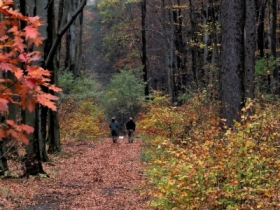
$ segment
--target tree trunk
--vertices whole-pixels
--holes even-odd
[[[71,35],[70,30],[67,30],[66,34],[66,38],[65,42],[66,40],[65,48],[66,46],[65,56],[65,60],[64,62],[65,68],[69,70],[70,72],[71,70],[71,55],[70,51],[71,39]],[[66,23],[68,20],[70,15],[69,13],[71,12],[71,8],[69,3],[70,1],[69,2],[65,3],[67,2],[64,3],[65,7],[64,13],[66,13]]]
[[[78,27],[77,37],[76,56],[75,62],[76,64],[76,70],[75,75],[79,76],[80,75],[81,67],[82,48],[83,32],[83,13],[82,11],[79,15],[77,23]]]
[[[41,173],[45,173],[42,166],[42,158],[41,160],[42,153],[41,153],[43,145],[41,139],[42,139],[41,132],[41,115],[41,111],[40,106],[42,105],[37,104],[35,110],[35,112],[31,113],[26,113],[29,111],[26,111],[24,116],[23,119],[24,122],[29,125],[34,126],[34,133],[30,135],[29,139],[30,141],[29,145],[26,146],[26,158],[24,163],[25,165],[25,176],[33,175],[37,175]]]
[[[222,19],[221,23],[222,29],[221,67],[221,103],[222,107],[221,110],[221,114],[222,118],[226,120],[226,124],[229,128],[234,124],[234,120],[240,120],[240,111],[243,105],[244,99],[243,86],[244,60],[243,62],[244,50],[243,40],[244,32],[244,0],[223,0],[221,4],[221,11]]]
[[[205,6],[203,8],[203,16],[202,14],[203,20],[204,33],[203,37],[204,51],[203,61],[204,65],[207,65],[209,63],[208,56],[209,52],[208,48],[209,34],[208,22],[209,15],[208,8],[209,7]]]
[[[209,75],[209,83],[208,81],[209,86],[211,89],[211,98],[212,100],[216,98],[217,98],[216,92],[217,83],[220,83],[218,82],[214,82],[215,80],[215,76],[219,81],[219,76],[215,71],[215,66],[218,66],[218,58],[217,60],[218,54],[218,44],[217,33],[216,16],[218,13],[218,11],[216,11],[216,7],[213,1],[215,0],[210,0],[211,16],[212,22],[211,26],[212,30],[212,48],[211,59],[211,63],[212,69],[211,67],[208,77]]]
[[[272,6],[272,22],[271,41],[271,53],[274,59],[277,59],[277,50],[276,52],[277,46],[277,0],[271,0],[272,2],[271,6]],[[276,67],[273,71],[273,73],[271,76],[273,83],[272,92],[275,94],[280,95],[280,79],[279,68],[277,65]]]
[[[23,111],[22,114],[22,119],[23,123],[24,123],[33,127],[34,127],[34,133],[30,134],[29,135],[29,143],[26,147],[26,156],[24,164],[25,164],[25,174],[26,176],[31,175],[36,175],[40,173],[44,173],[41,161],[42,160],[41,158],[42,154],[40,148],[42,147],[42,143],[39,141],[40,135],[41,137],[40,129],[41,125],[39,124],[41,123],[39,118],[40,114],[40,109],[39,105],[36,105],[35,112],[30,113],[28,110]]]
[[[255,0],[257,3],[257,26],[258,24],[257,31],[257,40],[258,48],[260,53],[260,57],[264,57],[264,27],[265,13],[265,9],[267,2],[267,0]]]
[[[169,44],[170,42],[168,37],[167,22],[168,22],[166,10],[166,2],[165,0],[161,0],[161,22],[163,30],[164,44],[165,63],[165,65],[167,68],[167,85],[169,96],[171,100],[172,103],[173,101],[173,88],[172,77],[173,71],[171,59],[170,54],[169,52],[171,51],[172,53],[173,49],[170,48]]]
[[[3,138],[0,142],[0,176],[3,176],[8,169],[8,164],[6,156],[7,155],[6,140],[4,139]]]
[[[77,45],[78,39],[77,41],[76,31],[77,21],[74,21],[69,28],[66,35],[66,54],[65,67],[69,69],[69,71],[73,73],[74,78],[75,78],[79,77],[79,73],[77,65]],[[77,4],[75,0],[68,0],[70,1],[64,4],[69,8],[67,16],[67,22],[69,22],[73,15],[77,7]]]
[[[55,28],[53,19],[54,15],[53,10],[54,12],[54,5],[52,0],[49,1],[48,18],[49,24],[53,26],[49,28],[48,33],[51,45],[50,49],[48,49],[48,54],[45,60],[45,67],[53,72],[51,80],[53,84],[58,85],[58,81],[59,59],[58,61],[59,56],[59,52],[56,51],[59,49],[62,36],[65,34],[78,15],[83,11],[83,9],[87,2],[87,0],[82,0],[76,8],[76,10],[72,12],[72,15],[70,19],[67,19],[69,4],[68,0],[67,2],[61,0],[59,6],[59,12],[58,23],[57,27],[56,36],[54,36],[54,32],[51,30]],[[60,152],[60,137],[59,124],[58,113],[49,109],[49,140],[50,144],[48,153]],[[61,7],[65,6],[64,11]],[[50,93],[54,94],[51,90]]]
[[[272,0],[272,23],[271,40],[271,52],[273,57],[275,58],[277,57],[276,52],[276,37],[277,21],[277,0]]]
[[[6,173],[4,172],[8,170],[8,165],[7,158],[6,156],[8,151],[7,150],[6,145],[7,141],[6,139],[2,139],[0,142],[0,176],[4,175]],[[1,115],[0,118],[0,122],[1,124],[5,123],[5,117]]]
[[[79,5],[78,7],[72,15],[70,19],[63,25],[61,25],[61,27],[57,29],[56,36],[53,43],[47,58],[45,61],[45,66],[48,66],[51,61],[52,63],[54,58],[56,54],[56,53],[61,41],[62,36],[66,33],[70,26],[72,25],[76,18],[79,14],[79,13],[83,11],[83,9],[87,2],[87,0],[82,0]],[[65,3],[66,7],[67,9],[67,5],[69,4]],[[65,15],[66,14],[63,14],[63,18]],[[64,18],[63,19],[64,21]]]
[[[54,111],[50,110],[49,113],[49,118],[53,120],[50,120],[49,123],[49,146],[48,153],[52,154],[56,152],[60,152],[61,151],[60,144],[60,133],[59,126],[58,113]]]
[[[49,24],[47,17],[47,9],[49,5],[48,2],[44,1],[36,1],[36,11],[34,15],[39,14],[40,14],[40,18],[44,21],[45,24],[39,28],[40,35],[46,38],[42,45],[37,49],[41,52],[42,52],[42,59],[40,62],[40,66],[44,68],[44,62],[47,57],[47,53],[44,49],[49,49],[49,40],[48,42],[49,37],[47,31]],[[42,161],[47,161],[48,159],[46,149],[46,144],[47,124],[47,119],[48,109],[47,107],[39,106],[39,111],[40,115],[37,115],[41,118],[37,120],[40,122],[39,128],[40,126],[40,130],[37,132],[40,132],[39,139],[38,137],[40,149],[40,157]],[[44,87],[41,87],[46,91],[44,92],[48,92],[48,88]]]
[[[244,45],[245,43],[245,80],[244,78],[245,84],[245,98],[248,99],[246,98],[254,99],[255,95],[254,94],[254,84],[255,64],[255,37],[256,39],[255,30],[255,23],[256,25],[255,17],[256,11],[255,4],[255,0],[246,0],[246,7],[245,34],[245,40]]]
[[[64,7],[64,0],[60,0],[59,3],[58,13],[57,18],[57,26],[56,30],[57,32],[61,30],[62,29],[62,25],[65,24],[66,24],[66,16],[63,11]],[[57,50],[54,57],[54,65],[56,66],[54,66],[56,71],[58,72],[58,71],[60,67],[60,54],[61,48],[61,44],[60,41],[57,47]]]
[[[169,33],[170,38],[169,40],[170,44],[169,57],[169,62],[170,70],[171,70],[169,73],[172,86],[172,94],[171,101],[173,104],[176,100],[176,91],[177,93],[176,87],[175,76],[176,72],[175,67],[175,62],[177,61],[174,61],[175,41],[174,43],[175,35],[174,19],[173,14],[174,16],[173,9],[173,0],[169,0],[168,2],[168,6],[167,6],[169,18],[168,22],[170,22],[171,23],[167,25],[170,25],[170,35]]]
[[[176,60],[176,64],[177,74],[175,74],[175,94],[174,92],[175,97],[175,101],[178,102],[178,97],[180,93],[184,93],[186,88],[187,82],[187,75],[186,56],[187,54],[185,41],[183,37],[183,23],[182,18],[183,18],[181,6],[181,1],[177,0],[177,8],[173,10],[173,20],[175,25],[174,30],[175,28],[174,36],[175,34],[175,41],[174,39],[175,44],[175,48],[176,54],[175,52]]]
[[[25,161],[25,175],[36,175],[40,173],[44,173],[41,161],[45,161],[48,159],[46,151],[46,145],[45,140],[42,135],[42,133],[46,133],[46,127],[42,126],[46,120],[46,115],[42,115],[42,105],[37,104],[34,112],[30,113],[30,112],[26,110],[22,112],[22,119],[23,123],[27,124],[34,127],[34,134],[29,135],[29,139],[30,143],[26,148],[27,155]],[[21,9],[22,11],[26,10],[28,16],[32,17],[38,14],[42,15],[41,16],[43,21],[45,17],[45,12],[44,8],[48,5],[42,1],[39,2],[35,0],[27,0],[25,1],[21,1]],[[32,49],[42,52],[42,59],[36,64],[44,67],[44,45]],[[44,37],[46,37],[46,25],[44,25],[39,28],[40,33]],[[28,8],[27,10],[24,8]]]
[[[211,58],[209,55],[209,49],[208,47],[209,43],[210,25],[209,23],[208,25],[209,15],[209,9],[207,3],[206,5],[202,5],[202,10],[201,15],[203,19],[203,29],[204,27],[203,34],[203,43],[204,47],[203,52],[203,75],[202,73],[203,78],[201,78],[203,85],[204,89],[205,88],[211,83],[209,82],[213,80],[210,79],[212,73],[209,64],[211,62]]]
[[[147,61],[147,57],[146,34],[146,0],[142,0],[141,3],[141,24],[142,42],[142,54],[141,58],[143,70],[143,79],[146,84],[145,87],[145,93],[146,99],[149,95],[148,77]]]
[[[194,79],[195,82],[197,87],[199,87],[198,77],[197,58],[197,48],[196,44],[193,44],[193,46],[191,46],[192,65],[192,68]],[[196,27],[195,17],[193,3],[192,5],[192,0],[189,0],[190,12],[191,31],[191,34],[193,43],[197,43],[197,37],[195,33]]]
[[[58,115],[57,111],[49,110],[48,115],[48,129],[49,127],[48,134],[49,146],[48,153],[53,154],[51,153],[60,152],[60,143],[59,124]],[[55,30],[55,25],[54,2],[51,0],[49,0],[49,6],[47,10],[47,16],[48,26],[47,30],[48,38],[45,50],[47,54],[49,52],[54,42]],[[54,59],[52,63],[51,61],[46,68],[48,69],[52,69],[51,82],[51,83],[57,85],[58,87],[58,78],[57,80],[58,72],[58,68],[55,68],[55,64],[56,62]],[[49,91],[52,95],[56,95],[53,90],[49,90]]]

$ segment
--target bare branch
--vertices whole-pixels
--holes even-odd
[[[47,58],[45,62],[45,68],[47,68],[52,61],[55,54],[58,46],[59,46],[59,42],[60,42],[62,37],[66,32],[74,21],[75,21],[76,17],[80,14],[87,3],[87,0],[83,0],[80,4],[76,11],[74,13],[70,20],[65,25],[57,34],[56,38],[51,48]]]

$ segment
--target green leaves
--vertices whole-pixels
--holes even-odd
[[[85,75],[82,71],[81,76],[78,78],[74,78],[73,73],[66,70],[64,70],[60,72],[59,79],[59,84],[63,89],[64,90],[61,94],[61,98],[74,98],[78,100],[84,99],[90,97],[94,97],[98,96],[102,94],[101,87],[100,85],[94,77],[94,76]]]
[[[122,114],[128,115],[127,117],[131,116],[135,116],[141,107],[144,102],[144,89],[145,85],[142,81],[141,74],[141,69],[124,69],[118,74],[114,75],[103,96],[101,100],[102,105],[106,110],[107,114],[110,116],[122,116]],[[120,119],[120,117],[117,118]]]

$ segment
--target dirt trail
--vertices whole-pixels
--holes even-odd
[[[147,210],[147,198],[141,194],[141,184],[144,180],[142,163],[140,161],[140,156],[142,145],[140,140],[136,140],[133,144],[128,144],[126,140],[119,140],[118,144],[113,144],[110,139],[104,139],[97,141],[83,141],[63,143],[62,155],[51,157],[54,162],[44,163],[44,169],[50,176],[50,178],[37,178],[5,180],[0,180],[0,209],[40,210],[57,209],[83,210]]]

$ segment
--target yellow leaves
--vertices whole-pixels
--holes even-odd
[[[154,187],[151,192],[159,209],[180,209],[181,205],[198,209],[278,209],[280,202],[278,197],[280,174],[279,138],[280,128],[280,116],[278,112],[279,106],[275,107],[269,105],[265,108],[249,102],[245,109],[256,109],[253,117],[244,116],[244,121],[236,122],[234,127],[223,133],[218,126],[218,117],[212,115],[202,118],[201,110],[197,110],[189,104],[186,109],[167,107],[151,106],[150,111],[142,115],[141,119],[146,122],[145,127],[146,134],[151,134],[150,129],[159,133],[153,133],[149,151],[151,158],[147,167],[149,174],[148,178],[153,183]],[[189,123],[188,119],[193,119],[195,123]],[[160,194],[160,199],[156,201],[156,196]],[[159,119],[154,122],[150,119]],[[267,202],[273,200],[274,204]],[[182,144],[183,140],[188,142]],[[180,141],[180,137],[185,139]],[[204,110],[203,114],[208,112]]]
[[[153,180],[154,189],[149,193],[152,197],[160,199],[155,201],[156,205],[159,209],[169,209],[165,203],[179,209],[182,206],[187,206],[186,210],[191,206],[197,209],[202,209],[207,206],[207,209],[236,209],[240,208],[251,209],[263,208],[264,209],[274,209],[269,202],[263,202],[267,199],[273,200],[276,204],[280,203],[276,196],[278,193],[280,176],[279,172],[280,168],[278,149],[275,145],[279,145],[278,134],[280,131],[278,127],[280,119],[277,115],[268,120],[271,111],[268,108],[266,112],[261,114],[267,118],[258,117],[258,109],[254,118],[246,118],[246,122],[236,122],[235,126],[224,134],[218,135],[220,131],[215,125],[215,117],[209,117],[211,127],[206,124],[201,125],[199,121],[192,125],[188,134],[188,144],[176,143],[172,138],[168,138],[168,132],[160,131],[152,141],[149,141],[157,150],[150,149],[151,160],[147,166],[147,171],[150,172],[149,179]],[[180,132],[176,133],[177,125],[185,126],[188,122],[180,120],[194,118],[196,114],[189,110],[185,116],[182,110],[176,109],[160,108],[151,106],[151,113],[146,113],[142,119],[148,118],[147,122],[152,124],[146,124],[147,127],[157,125],[171,130],[175,133],[180,135]],[[153,124],[151,119],[158,118],[159,115],[161,119],[167,119],[169,123],[163,123],[158,121]],[[249,103],[247,108],[251,108],[254,106]],[[243,206],[239,205],[243,202]]]
[[[251,148],[255,147],[256,144],[251,140],[249,140],[245,142],[245,147],[247,148]]]
[[[80,139],[84,140],[88,139],[92,139],[96,137],[101,135],[108,134],[107,124],[103,126],[104,119],[104,115],[103,110],[97,110],[95,105],[90,97],[79,104],[74,103],[78,103],[71,99],[63,101],[65,102],[61,106],[60,116],[61,122],[60,120],[61,136],[62,139],[71,139],[75,140]]]

